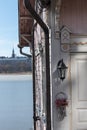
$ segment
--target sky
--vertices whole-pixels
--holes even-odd
[[[10,57],[12,53],[12,50],[14,47],[15,53],[18,57],[19,56],[21,55],[19,51],[19,48],[17,46],[19,42],[18,31],[18,0],[1,0],[0,3],[0,56],[3,56]]]

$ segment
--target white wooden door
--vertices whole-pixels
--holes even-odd
[[[72,88],[72,130],[87,130],[87,54],[73,54],[71,57],[71,72]]]

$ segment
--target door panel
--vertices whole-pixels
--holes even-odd
[[[71,71],[72,87],[72,130],[87,130],[87,55],[85,54],[76,54],[75,56],[75,54],[71,56]]]

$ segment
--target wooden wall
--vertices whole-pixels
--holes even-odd
[[[61,28],[64,24],[65,25],[70,29],[72,33],[85,34],[87,34],[87,0],[62,0],[61,10],[60,21],[60,26]]]

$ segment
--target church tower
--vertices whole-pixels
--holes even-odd
[[[13,47],[12,54],[12,58],[15,58],[15,54],[14,49]]]

